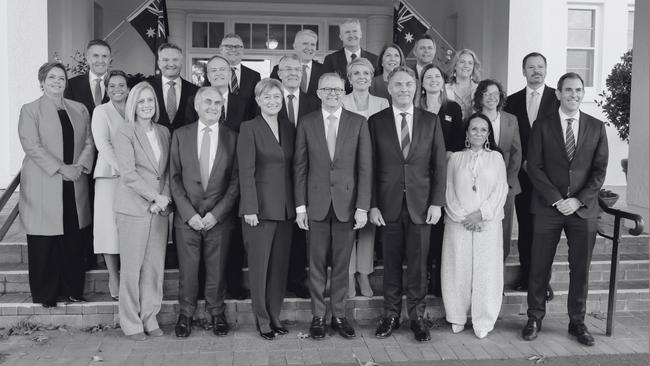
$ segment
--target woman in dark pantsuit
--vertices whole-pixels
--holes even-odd
[[[291,246],[292,222],[295,217],[295,210],[291,172],[295,131],[288,121],[277,118],[283,102],[282,84],[276,80],[267,78],[259,81],[255,88],[256,100],[261,110],[261,115],[241,124],[237,147],[241,199],[239,215],[243,217],[242,229],[244,242],[248,255],[249,277],[253,310],[259,332],[264,339],[270,340],[279,334],[285,334],[289,332],[280,324],[279,315],[284,296],[288,270],[289,253]]]

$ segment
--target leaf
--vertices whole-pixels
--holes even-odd
[[[95,362],[102,362],[105,360],[101,357],[96,355],[92,357],[92,361]]]
[[[49,339],[47,336],[43,335],[38,335],[32,338],[31,339],[31,340],[37,343],[44,343],[48,341]]]
[[[297,338],[300,339],[305,339],[309,338],[309,334],[303,333],[304,332],[300,332],[297,334]]]
[[[547,356],[534,354],[535,355],[530,355],[530,356],[526,358],[530,361],[534,361],[536,363],[534,364],[539,364],[545,361],[546,357]]]
[[[380,366],[379,364],[374,362],[375,361],[369,361],[365,363],[364,363],[353,353],[352,355],[356,362],[358,366]]]

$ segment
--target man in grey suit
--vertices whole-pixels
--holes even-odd
[[[206,272],[205,289],[206,311],[210,313],[214,335],[226,335],[230,329],[225,317],[225,286],[224,271],[227,259],[229,242],[234,220],[234,209],[239,195],[238,174],[236,159],[236,133],[218,123],[223,105],[222,94],[214,87],[203,87],[196,93],[194,105],[199,117],[197,122],[177,129],[173,135],[170,161],[171,183],[171,191],[177,210],[174,220],[177,238],[179,263],[179,294],[180,314],[175,329],[176,337],[188,337],[191,332],[191,319],[196,307],[199,280],[198,275],[199,263],[202,251]]]
[[[344,93],[344,82],[338,74],[326,73],[321,76],[317,93],[322,102],[322,108],[303,117],[297,127],[294,158],[296,220],[301,229],[308,230],[309,247],[309,279],[313,317],[310,329],[310,337],[321,340],[325,335],[325,319],[326,307],[324,296],[327,274],[328,253],[331,253],[332,268],[330,298],[332,315],[332,328],[345,338],[355,338],[355,332],[346,319],[344,302],[348,289],[348,269],[354,237],[354,230],[362,228],[367,222],[367,212],[370,206],[372,169],[371,144],[366,119],[359,115],[347,111],[342,108],[342,100]]]

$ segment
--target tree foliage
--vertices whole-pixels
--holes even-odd
[[[631,90],[632,66],[632,50],[628,50],[621,58],[621,61],[615,65],[606,80],[606,89],[599,94],[600,100],[596,100],[596,104],[601,107],[609,120],[604,123],[615,127],[621,140],[629,143],[630,106]]]

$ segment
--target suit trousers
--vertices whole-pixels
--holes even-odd
[[[232,229],[232,219],[226,222],[217,224],[208,231],[196,231],[190,228],[176,228],[177,248],[179,263],[179,297],[180,314],[192,317],[196,309],[200,285],[204,282],[204,294],[206,302],[206,312],[212,315],[222,315],[225,310],[225,280],[224,275],[228,254]],[[200,280],[200,275],[205,275],[205,281]],[[200,267],[205,269],[204,274],[200,272]]]
[[[231,233],[228,259],[226,263],[226,274],[225,276],[227,288],[229,292],[237,291],[244,286],[243,283],[243,269],[246,265],[245,261],[246,255],[243,243],[241,221],[235,220]]]
[[[260,330],[265,333],[271,332],[270,324],[280,326],[279,316],[282,304],[285,296],[289,257],[287,254],[291,247],[292,221],[282,221],[260,220],[258,225],[253,227],[242,221],[242,230],[244,245],[248,254],[249,272],[249,282],[253,311]]]
[[[307,277],[307,233],[298,227],[298,225],[294,223],[292,226],[292,232],[289,266],[288,287],[292,287],[300,285],[303,285]]]
[[[320,221],[309,220],[308,238],[309,242],[309,285],[311,297],[312,312],[314,316],[324,317],[326,312],[325,293],[327,278],[327,270],[328,258],[331,258],[331,270],[330,304],[333,317],[345,317],[345,301],[348,289],[348,275],[349,263],[355,234],[353,228],[353,222],[341,222],[337,218],[331,205],[329,211],[324,220]]]
[[[163,294],[164,262],[168,228],[168,217],[159,215],[133,216],[117,213],[116,217],[120,250],[120,260],[121,266],[120,275],[119,312],[120,326],[126,335],[136,334],[144,331],[148,332],[159,328],[156,316],[160,310]]]
[[[545,300],[548,277],[551,269],[562,230],[566,232],[568,247],[570,276],[569,281],[569,290],[567,304],[568,313],[571,323],[583,323],[585,317],[588,286],[589,268],[595,243],[598,223],[596,218],[584,219],[575,214],[563,216],[558,211],[557,215],[548,216],[542,215],[534,215],[534,236],[531,254],[535,260],[531,262],[531,268],[528,286],[528,317],[540,320],[544,318],[546,301]]]
[[[521,192],[515,198],[515,205],[518,224],[518,247],[520,267],[520,283],[524,284],[528,283],[531,261],[531,248],[533,240],[533,216],[530,212],[531,203],[532,199],[533,187],[526,172],[522,170],[519,175],[519,179],[521,187]]]
[[[380,236],[383,244],[384,274],[383,290],[384,294],[384,308],[386,316],[397,317],[401,316],[402,294],[403,290],[402,281],[403,270],[402,265],[405,257],[407,265],[406,278],[406,289],[407,307],[409,318],[413,320],[423,316],[426,305],[424,301],[427,285],[427,262],[430,240],[431,226],[426,224],[415,224],[411,221],[406,204],[406,198],[397,220],[392,222],[386,222],[386,226],[380,227]]]
[[[442,214],[439,221],[431,227],[430,240],[430,246],[427,261],[427,267],[430,287],[433,291],[433,293],[440,293],[441,285],[441,264],[442,248],[445,226],[444,220],[445,216],[444,210],[442,210]]]
[[[505,260],[508,256],[510,252],[511,241],[513,221],[515,200],[515,195],[509,192],[506,198],[504,206],[504,218],[502,222],[503,230],[503,259]]]

